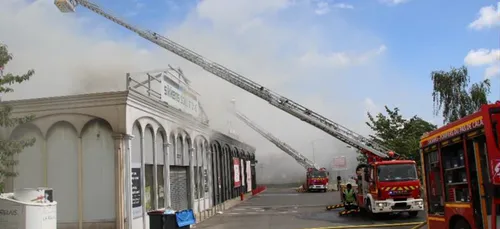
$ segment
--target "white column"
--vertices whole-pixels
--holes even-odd
[[[153,133],[153,157],[153,186],[152,188],[154,189],[153,194],[154,192],[153,201],[153,205],[154,209],[158,209],[160,208],[158,205],[158,186],[157,177],[158,179],[157,172],[157,149],[156,151],[157,145],[156,146],[157,140],[157,133]]]
[[[140,139],[141,149],[141,185],[140,189],[141,189],[142,215],[143,229],[147,229],[146,220],[147,215],[146,211],[145,192],[145,150],[144,135],[144,131],[146,131],[147,130],[143,130],[141,133]]]
[[[164,192],[165,197],[164,206],[165,208],[170,207],[171,207],[170,184],[170,156],[169,158],[170,152],[170,147],[171,143],[169,142],[169,138],[167,138],[167,142],[163,144],[165,155],[164,159],[165,163],[164,170],[164,186],[165,194]],[[175,164],[175,158],[174,156],[174,160],[171,164]]]
[[[211,207],[213,203],[214,199],[213,191],[213,175],[212,158],[213,158],[211,149],[210,151],[209,149],[207,152],[207,167],[208,183],[209,193],[208,200],[209,198],[209,203],[208,207]]]
[[[125,182],[126,190],[125,188],[126,198],[126,225],[127,229],[134,229],[132,228],[133,222],[132,224],[133,219],[132,204],[132,174],[131,170],[132,166],[131,167],[132,154],[131,150],[132,140],[134,136],[130,135],[129,135],[125,137],[126,144],[125,161],[126,172],[125,173]]]
[[[195,190],[194,189],[195,185],[194,176],[194,160],[193,162],[194,156],[194,148],[192,147],[190,148],[189,149],[189,161],[190,185],[190,204],[189,208],[191,208],[191,210],[194,206],[195,195],[194,197]]]

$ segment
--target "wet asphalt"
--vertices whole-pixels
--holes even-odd
[[[298,193],[293,188],[287,187],[280,187],[278,188],[269,188],[264,192],[231,208],[196,225],[195,228],[200,229],[277,229],[326,229],[333,226],[343,227],[349,225],[365,225],[421,222],[425,221],[424,215],[420,213],[417,217],[411,218],[405,213],[399,215],[386,217],[382,219],[374,220],[362,215],[338,216],[340,209],[327,211],[325,206],[330,205],[338,204],[340,200],[339,192],[313,193]],[[412,228],[412,226],[401,226],[399,227],[389,227],[400,229]],[[422,229],[426,229],[425,225]]]

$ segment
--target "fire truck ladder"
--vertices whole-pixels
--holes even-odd
[[[272,105],[320,129],[352,147],[363,152],[368,152],[383,158],[388,158],[388,153],[390,150],[339,124],[334,122],[307,108],[287,98],[276,93],[253,81],[221,65],[209,60],[202,56],[155,32],[141,29],[130,24],[108,13],[97,5],[87,0],[55,0],[55,4],[61,12],[75,12],[75,8],[80,5],[134,32],[140,36],[177,55],[201,67],[205,70],[254,95],[268,102]]]
[[[264,137],[286,153],[293,158],[302,166],[306,169],[311,168],[320,169],[315,163],[304,156],[290,146],[285,143],[274,136],[270,133],[266,131],[248,118],[245,115],[238,111],[233,107],[232,112],[233,114],[247,125]],[[234,106],[234,100],[233,103]]]

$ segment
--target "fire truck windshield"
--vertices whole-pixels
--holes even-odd
[[[416,180],[418,179],[415,164],[391,164],[389,165],[379,165],[378,168],[378,177],[379,181],[401,181]]]
[[[314,178],[326,177],[327,175],[326,171],[312,171],[311,173],[311,177]]]

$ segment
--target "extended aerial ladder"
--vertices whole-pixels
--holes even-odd
[[[352,147],[375,158],[374,160],[389,158],[389,149],[339,124],[334,122],[323,116],[275,92],[270,90],[259,84],[229,69],[202,56],[155,32],[141,29],[130,24],[114,16],[88,0],[55,0],[55,5],[59,8],[61,12],[74,12],[78,4],[134,32],[140,36],[177,55],[201,67],[205,70],[254,95],[268,102],[272,105],[320,129]]]
[[[301,154],[296,150],[284,142],[280,140],[274,136],[270,133],[266,131],[240,112],[234,107],[234,100],[232,100],[233,106],[231,111],[233,114],[247,125],[264,137],[297,161],[300,165],[306,169],[314,168],[315,170],[320,168],[312,161],[307,158]]]

